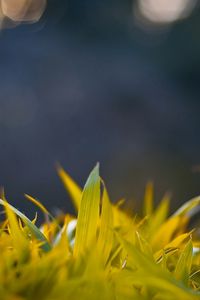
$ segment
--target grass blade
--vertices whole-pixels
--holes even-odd
[[[78,210],[80,207],[81,198],[82,192],[81,188],[77,185],[75,181],[69,176],[61,166],[58,166],[57,169],[58,174],[62,181],[64,186],[68,192],[73,202],[75,208],[78,212]]]
[[[34,235],[36,239],[42,243],[41,248],[46,252],[50,251],[51,249],[51,247],[46,238],[38,228],[22,213],[14,207],[13,206],[9,204],[5,201],[1,199],[0,200],[0,205],[3,205],[5,208],[7,204],[8,206],[17,216],[21,218],[24,223],[29,229],[33,235]]]
[[[92,242],[94,242],[96,237],[97,229],[99,218],[100,194],[100,185],[99,168],[98,164],[93,170],[89,176],[84,188],[81,200],[80,207],[78,214],[77,226],[76,230],[74,250],[74,256],[76,257],[84,253],[85,250],[91,247]]]

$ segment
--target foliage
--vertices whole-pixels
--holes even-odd
[[[59,174],[70,195],[78,214],[77,218],[67,214],[54,218],[40,202],[30,196],[26,195],[27,199],[32,202],[44,213],[46,222],[40,227],[36,226],[36,218],[32,221],[6,201],[5,196],[0,202],[6,214],[5,218],[0,227],[0,300],[20,300],[33,299],[64,300],[69,299],[76,300],[83,299],[108,300],[161,299],[165,300],[180,299],[191,300],[200,299],[200,244],[197,231],[190,231],[188,227],[190,219],[196,212],[200,204],[200,196],[188,202],[168,218],[169,202],[168,196],[164,197],[156,209],[153,204],[153,189],[152,184],[148,184],[145,195],[144,206],[144,216],[140,217],[127,214],[120,208],[120,203],[112,204],[104,183],[99,174],[98,164],[91,173],[85,185],[83,191],[60,166],[58,170]]]

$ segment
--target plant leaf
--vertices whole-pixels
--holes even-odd
[[[105,186],[104,184],[104,188],[102,200],[102,210],[101,215],[99,232],[98,243],[98,251],[102,257],[104,265],[105,264],[106,264],[112,248],[113,238],[113,217],[112,206]]]
[[[191,268],[192,263],[193,247],[191,239],[190,239],[183,250],[179,258],[176,266],[175,273],[174,273],[176,278],[181,281],[186,285],[188,285]]]
[[[81,189],[77,184],[65,171],[61,166],[58,166],[57,169],[58,174],[61,179],[73,202],[75,208],[78,212],[78,210],[80,207],[80,206],[82,191]]]
[[[75,258],[76,257],[84,253],[85,250],[90,248],[92,243],[94,243],[96,237],[99,218],[100,196],[100,186],[99,167],[99,163],[90,174],[83,191],[81,200],[80,207],[78,214],[77,224],[75,238],[74,253]]]
[[[8,205],[11,210],[19,217],[21,218],[24,223],[29,229],[31,232],[35,237],[38,240],[42,243],[41,246],[42,249],[46,252],[50,251],[51,249],[51,247],[45,236],[42,233],[26,216],[10,204],[7,204],[5,203],[7,202],[1,199],[0,200],[0,204],[6,207],[6,205]]]
[[[144,216],[150,216],[152,214],[153,210],[153,195],[154,191],[153,184],[152,182],[149,182],[146,187],[145,191],[144,202]]]
[[[199,196],[197,197],[196,197],[183,204],[173,215],[172,217],[175,216],[186,216],[191,218],[192,216],[200,211],[200,196]]]

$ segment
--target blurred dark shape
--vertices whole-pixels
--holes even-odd
[[[200,173],[200,165],[196,165],[192,166],[192,172],[196,173]]]
[[[133,1],[127,0],[85,0],[61,1],[49,0],[47,9],[41,20],[37,24],[19,26],[11,30],[2,30],[0,40],[0,134],[1,138],[0,159],[0,184],[5,187],[7,198],[17,206],[25,210],[28,205],[23,196],[24,192],[37,197],[50,208],[72,209],[64,190],[56,174],[54,163],[58,160],[82,186],[90,171],[98,160],[101,164],[101,174],[107,184],[113,200],[123,197],[136,202],[135,206],[140,206],[146,182],[151,179],[156,183],[156,201],[168,190],[173,191],[173,206],[175,207],[199,193],[199,174],[191,172],[191,167],[199,162],[200,145],[199,134],[200,121],[199,116],[200,104],[199,100],[200,92],[200,41],[199,37],[200,13],[198,4],[188,18],[175,22],[165,31],[162,24],[156,26],[156,31],[143,30],[138,26],[133,14]]]

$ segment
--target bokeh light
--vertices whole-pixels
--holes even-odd
[[[16,24],[23,22],[37,22],[41,17],[45,9],[46,5],[46,0],[0,0],[0,17],[1,27],[5,27],[4,19],[8,19]]]
[[[170,24],[176,21],[187,17],[190,15],[197,3],[197,0],[139,0],[136,2],[134,2],[136,6],[136,12],[137,16],[141,22],[145,20],[158,25],[165,24],[165,25]]]

